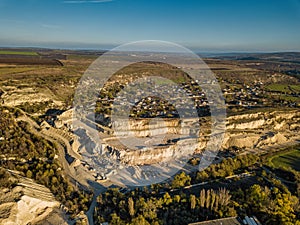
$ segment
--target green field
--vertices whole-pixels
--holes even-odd
[[[290,86],[293,91],[300,92],[300,85],[290,85]]]
[[[4,50],[0,50],[0,56],[1,54],[6,55],[29,55],[34,56],[39,55],[35,52],[27,51],[14,51]]]
[[[298,102],[300,101],[300,98],[298,97],[287,95],[282,95],[280,98],[287,101]]]
[[[271,84],[267,86],[266,85],[266,89],[270,91],[286,92],[289,92],[290,91],[288,85],[286,84]]]
[[[300,92],[300,85],[296,85],[280,84],[271,84],[266,86],[266,89],[270,91],[274,91],[283,93]]]
[[[280,154],[274,156],[271,160],[272,164],[276,167],[291,167],[291,168],[300,172],[300,148],[298,147],[297,149],[293,150]]]

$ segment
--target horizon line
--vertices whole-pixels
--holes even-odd
[[[222,49],[218,50],[214,49],[200,51],[202,50],[196,50],[192,48],[189,49],[198,54],[202,53],[219,54],[253,54],[258,53],[256,54],[271,53],[300,53],[300,50],[226,50]],[[115,47],[109,48],[89,47],[65,47],[35,46],[26,45],[20,46],[22,45],[12,46],[5,46],[7,45],[1,46],[0,44],[0,49],[36,49],[55,50],[59,50],[80,51],[105,51],[105,52],[109,51]],[[134,52],[136,51],[131,51]]]

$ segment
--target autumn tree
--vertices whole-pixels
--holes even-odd
[[[130,197],[128,200],[128,211],[131,217],[133,217],[135,213],[134,204],[134,202],[132,198]]]
[[[141,215],[139,215],[139,216],[133,219],[132,220],[130,224],[131,225],[150,225],[150,223]]]
[[[195,195],[190,195],[190,207],[193,211],[195,209],[196,205],[196,199]]]
[[[183,172],[179,173],[181,174],[177,174],[172,182],[171,186],[173,189],[180,188],[185,186],[190,185],[191,179],[192,178],[188,175],[187,175]]]

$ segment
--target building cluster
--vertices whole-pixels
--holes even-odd
[[[187,83],[183,83],[183,85],[165,84],[156,84],[148,80],[146,83],[139,85],[134,85],[127,89],[122,90],[119,95],[117,91],[113,91],[117,96],[115,99],[111,93],[106,88],[104,94],[102,89],[102,97],[97,102],[96,111],[97,113],[110,114],[113,107],[120,114],[125,113],[122,111],[129,108],[124,106],[130,106],[131,110],[130,113],[130,117],[146,118],[153,117],[167,117],[171,118],[178,117],[179,111],[184,112],[184,117],[192,116],[191,112],[196,112],[191,109],[195,109],[201,116],[205,112],[207,112],[209,104],[213,104],[213,101],[208,101],[205,94],[196,82]]]
[[[265,105],[267,102],[265,98],[264,99],[264,94],[265,92],[262,87],[263,83],[259,82],[255,82],[252,87],[243,83],[242,88],[238,89],[234,86],[228,86],[222,90],[224,94],[226,101],[226,103],[230,106],[234,106],[253,107],[257,107]]]

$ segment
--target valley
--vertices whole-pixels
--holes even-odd
[[[37,224],[45,218],[49,221],[53,217],[56,222],[91,224],[95,221],[105,222],[109,217],[106,211],[99,217],[96,212],[103,210],[99,197],[106,193],[121,195],[120,199],[133,197],[129,191],[140,192],[135,187],[138,182],[143,182],[157,197],[170,192],[172,199],[183,189],[188,195],[197,194],[203,187],[207,190],[223,187],[230,189],[229,183],[238,187],[245,184],[268,184],[269,179],[271,183],[283,173],[295,174],[284,167],[298,170],[299,158],[296,151],[276,156],[282,149],[299,144],[300,119],[299,104],[300,82],[296,72],[291,75],[291,66],[278,68],[272,58],[253,58],[233,59],[226,57],[203,58],[214,73],[224,96],[227,116],[224,122],[225,131],[220,128],[220,134],[212,129],[213,122],[210,117],[210,105],[214,103],[209,100],[200,86],[178,68],[166,65],[143,62],[131,65],[116,73],[99,93],[98,99],[94,106],[94,114],[74,118],[74,93],[83,73],[100,53],[57,50],[54,55],[66,55],[59,59],[63,65],[34,65],[25,63],[19,64],[0,62],[0,93],[2,120],[0,139],[1,152],[0,157],[1,167],[25,182],[19,182],[14,189],[5,190],[4,195],[16,194],[19,187],[25,188],[24,195],[17,204],[26,204],[31,207],[30,202],[40,201],[40,218],[32,215],[21,220]],[[188,113],[185,118],[180,118],[178,111],[168,100],[172,93],[162,88],[166,99],[156,98],[150,94],[144,98],[137,94],[131,97],[135,102],[127,119],[114,121],[111,115],[117,94],[134,80],[157,74],[171,80],[187,92],[190,99],[194,102],[198,117],[191,117]],[[217,167],[230,160],[246,156],[261,157],[267,154],[274,154],[272,161],[274,167],[264,162],[266,169],[253,162],[247,161],[249,176],[245,167],[241,166],[232,171],[222,172],[220,168],[219,175],[210,171],[211,167]],[[16,206],[11,203],[1,203],[0,209],[5,211],[4,224],[12,223]],[[198,172],[199,164],[203,158],[213,161],[204,174]],[[182,171],[192,181],[171,186]],[[293,184],[284,184],[295,196],[297,187]],[[37,189],[37,196],[33,196],[26,186],[29,181],[32,189]],[[181,102],[178,106],[184,107],[188,100],[176,98]],[[220,149],[212,147],[206,152],[207,146],[216,146],[221,139]],[[150,188],[150,181],[162,182]],[[298,72],[298,63],[290,62],[294,67]],[[166,164],[168,168],[178,167],[178,170],[165,169]],[[32,141],[26,141],[29,136],[34,137]],[[234,210],[231,205],[225,210]],[[156,85],[169,85],[162,82]],[[275,168],[284,170],[279,173]],[[174,88],[177,93],[182,90]],[[50,205],[45,208],[42,204]],[[219,138],[224,134],[224,139]]]

